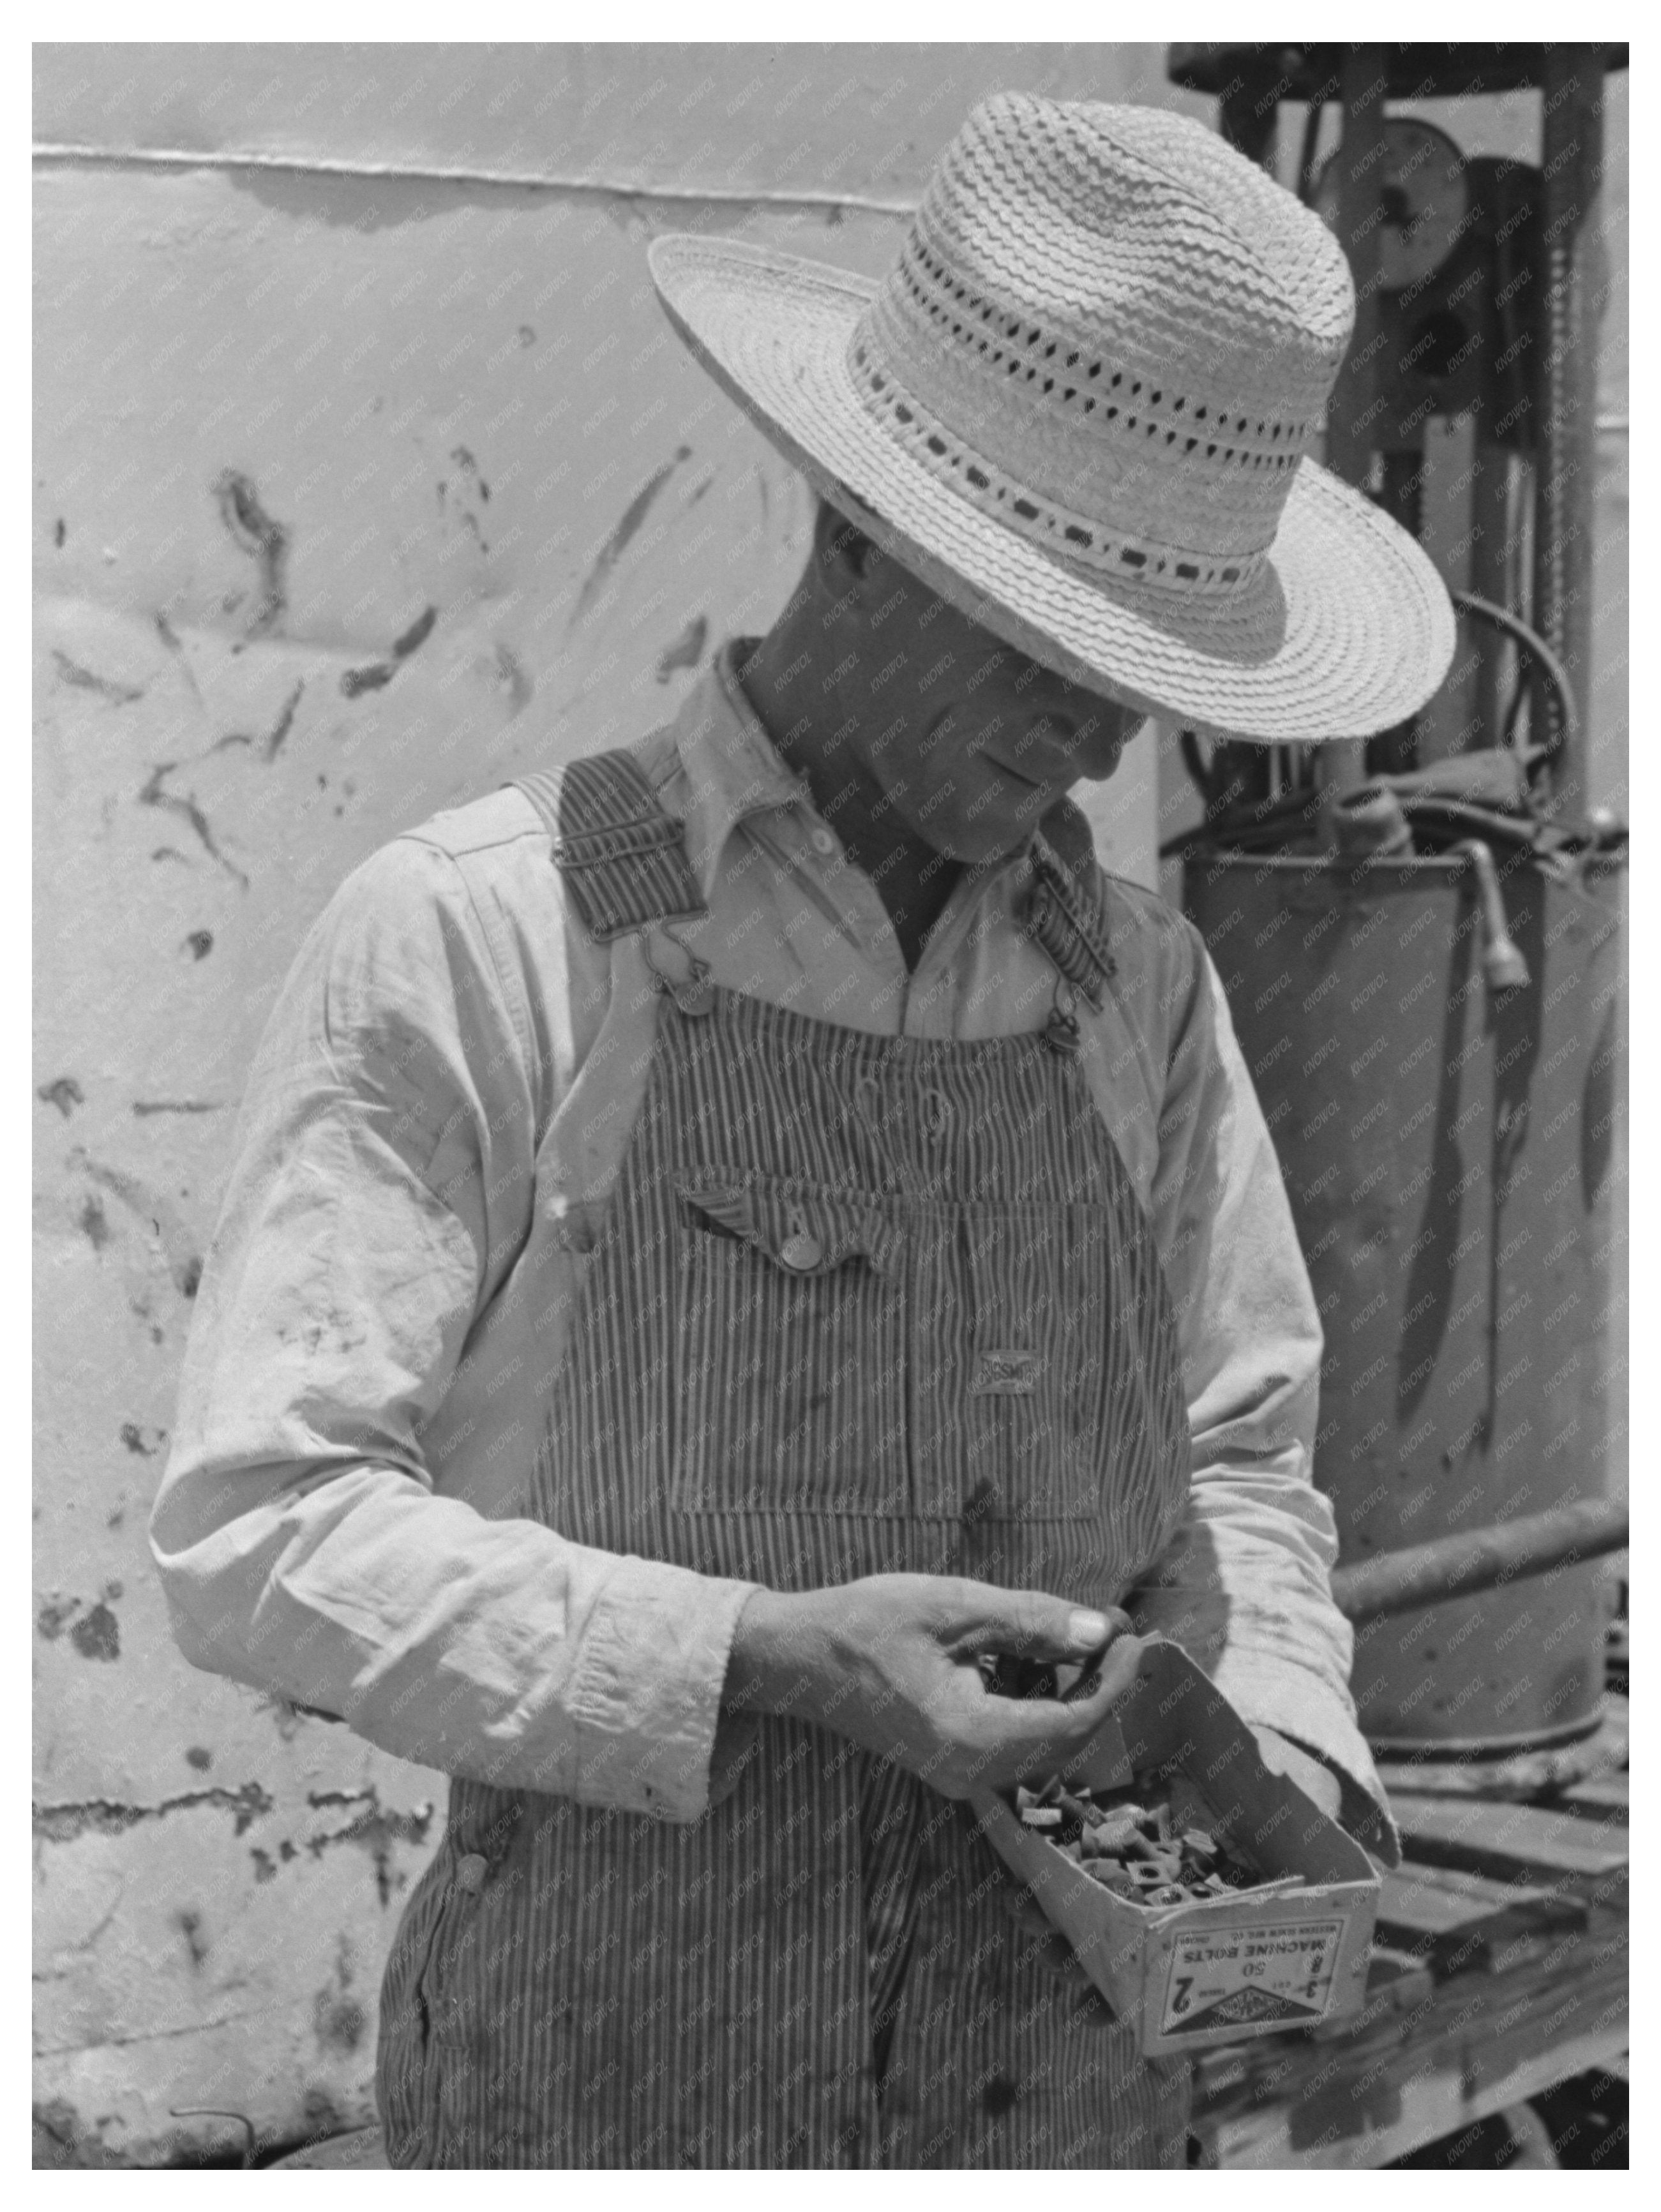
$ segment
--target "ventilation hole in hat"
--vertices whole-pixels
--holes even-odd
[[[1102,365],[1098,361],[1091,364],[1088,370],[1088,375],[1090,379],[1093,380],[1098,377]]]
[[[1214,444],[1208,444],[1207,452],[1208,458],[1214,457],[1218,447]]]
[[[929,450],[943,457],[948,450],[944,441],[931,434],[927,441]]]
[[[1176,431],[1172,430],[1165,433],[1165,441],[1168,446],[1174,443],[1177,434]]]
[[[1054,378],[1045,378],[1042,388],[1046,394],[1053,391],[1054,387]]]
[[[1086,414],[1093,412],[1096,404],[1094,400],[1087,398],[1085,402],[1085,410]]]
[[[1065,387],[1063,393],[1063,400],[1069,403],[1075,398],[1075,392],[1074,387]]]
[[[1200,441],[1196,437],[1189,437],[1185,442],[1185,453],[1191,453]]]
[[[1034,327],[1029,332],[1028,343],[1035,345],[1040,341],[1041,332],[1037,328]]]
[[[1112,388],[1118,388],[1123,380],[1122,372],[1114,372],[1111,380]]]
[[[989,487],[990,480],[984,472],[970,465],[966,467],[965,471],[968,480],[978,489],[985,489]]]
[[[1201,404],[1196,410],[1196,419],[1204,420],[1208,413],[1208,409],[1204,404]]]
[[[903,422],[910,423],[913,419],[911,411],[903,405],[897,405],[895,411],[898,419]]]
[[[1176,567],[1176,574],[1180,578],[1189,580],[1197,580],[1200,573],[1196,564],[1186,562],[1178,562]]]
[[[1093,545],[1093,537],[1091,532],[1077,526],[1068,524],[1063,532],[1067,538],[1088,549]]]
[[[1118,557],[1121,562],[1134,568],[1141,568],[1147,564],[1147,555],[1129,548],[1121,549]]]
[[[1220,572],[1221,580],[1226,582],[1232,582],[1238,579],[1241,571],[1235,566],[1225,566]]]
[[[1038,519],[1039,511],[1034,504],[1024,499],[1018,498],[1012,501],[1013,511],[1026,520],[1034,520]]]
[[[1135,429],[1137,418],[1133,416],[1126,417],[1125,426],[1128,429],[1132,430]]]
[[[1069,368],[1075,367],[1079,362],[1080,356],[1076,350],[1068,354],[1065,365]]]
[[[1174,401],[1174,411],[1181,412],[1185,405],[1185,398],[1180,396]]]
[[[1162,398],[1161,391],[1156,390],[1151,395],[1151,404],[1159,404]]]

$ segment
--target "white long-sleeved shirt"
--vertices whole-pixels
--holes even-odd
[[[263,1040],[240,1112],[234,1170],[198,1292],[170,1457],[150,1532],[179,1645],[192,1662],[333,1714],[391,1752],[451,1772],[690,1820],[706,1805],[730,1640],[751,1585],[587,1547],[523,1516],[524,1486],[549,1378],[563,1354],[584,1258],[643,1097],[657,997],[636,939],[596,947],[569,917],[545,830],[525,795],[509,788],[431,820],[374,854],[341,888],[302,945]],[[1149,1583],[1127,1600],[1138,1624],[1184,1642],[1250,1722],[1279,1729],[1340,1771],[1353,1826],[1384,1803],[1347,1689],[1352,1638],[1327,1586],[1336,1546],[1330,1507],[1310,1480],[1322,1335],[1275,1157],[1212,966],[1192,926],[1147,891],[1110,878],[1116,972],[1099,1014],[1080,1002],[1084,1073],[1153,1226],[1180,1329],[1195,1452],[1189,1510]],[[1023,858],[958,887],[909,973],[875,885],[849,860],[745,702],[728,651],[638,756],[666,808],[681,817],[709,915],[678,931],[727,987],[873,1032],[966,1041],[1041,1027],[1053,1001],[1055,971],[1015,922],[1029,870]]]

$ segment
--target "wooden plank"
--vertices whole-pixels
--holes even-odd
[[[1366,1995],[1367,2002],[1384,1995],[1396,2009],[1404,2009],[1429,1997],[1433,1985],[1431,1972],[1422,1960],[1384,1944],[1375,1942],[1370,1957]]]
[[[1484,1874],[1498,1878],[1518,1877],[1550,1885],[1571,1877],[1597,1882],[1627,1866],[1630,1840],[1624,1819],[1598,1819],[1531,1805],[1486,1802],[1401,1794],[1391,1801],[1408,1856],[1418,1861]]]
[[[1464,1973],[1439,1983],[1430,1997],[1405,2012],[1368,2013],[1369,2025],[1342,2045],[1287,2039],[1213,2055],[1228,2066],[1196,2069],[1194,2126],[1208,2165],[1265,2168],[1376,2166],[1591,2068],[1620,2065],[1628,2041],[1626,1925],[1623,1916],[1610,1914],[1511,1973]]]
[[[1504,1882],[1480,1874],[1409,1862],[1384,1876],[1378,1923],[1379,1937],[1417,1960],[1427,1959],[1439,1971],[1450,1973],[1468,1964],[1484,1962],[1496,1944],[1523,1933],[1585,1924],[1585,1906],[1562,1894],[1518,1881]]]
[[[1629,1773],[1625,1771],[1590,1778],[1563,1793],[1561,1802],[1570,1809],[1626,1818],[1629,1810]]]

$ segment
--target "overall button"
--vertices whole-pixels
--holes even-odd
[[[780,1256],[786,1266],[799,1271],[809,1270],[818,1265],[823,1256],[822,1243],[808,1231],[796,1231],[787,1238],[781,1248]]]
[[[837,851],[837,841],[833,834],[823,826],[817,826],[810,832],[810,842],[814,850],[823,856],[829,857]]]
[[[490,1863],[484,1856],[471,1852],[461,1856],[455,1866],[454,1881],[457,1888],[469,1893],[478,1893],[484,1887],[490,1873]]]

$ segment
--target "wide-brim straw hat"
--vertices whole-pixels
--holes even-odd
[[[974,110],[934,170],[894,269],[884,282],[730,239],[666,234],[651,246],[650,267],[666,313],[701,362],[820,494],[933,589],[1007,642],[1087,688],[1214,734],[1282,743],[1364,736],[1404,721],[1441,684],[1455,645],[1452,607],[1433,565],[1406,532],[1308,456],[1354,326],[1354,288],[1343,252],[1317,216],[1202,125],[1170,112],[1001,94]]]

